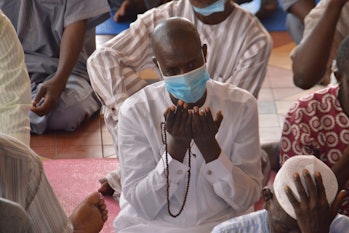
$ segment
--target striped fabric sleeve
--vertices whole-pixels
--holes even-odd
[[[128,96],[132,94],[145,86],[146,82],[140,78],[139,73],[142,69],[152,65],[151,56],[152,58],[152,53],[151,46],[149,42],[149,38],[152,28],[149,29],[143,21],[138,20],[130,26],[130,29],[125,33],[121,33],[105,44],[102,48],[98,49],[92,54],[88,60],[87,65],[92,87],[100,98],[105,107],[104,112],[106,118],[117,120],[118,110],[120,106]]]
[[[5,15],[4,15],[0,9],[0,86],[0,93],[2,93],[0,100],[0,132],[4,132],[14,137],[28,145],[29,145],[30,135],[29,121],[28,114],[31,102],[31,97],[30,82],[26,67],[25,67],[23,50],[19,41],[16,33],[11,23]]]
[[[5,134],[0,134],[0,167],[1,171],[0,182],[0,197],[5,198],[18,203],[23,207],[31,218],[34,232],[42,233],[51,232],[62,232],[66,233],[73,232],[73,226],[61,206],[45,175],[39,156],[28,147],[14,138]]]

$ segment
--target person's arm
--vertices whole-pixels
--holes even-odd
[[[210,109],[207,106],[203,111],[199,111],[199,107],[194,107],[193,121],[192,126],[193,138],[195,143],[198,147],[205,160],[206,164],[210,162],[217,159],[221,153],[221,148],[215,136],[216,136],[223,118],[222,112],[218,111],[214,120]]]
[[[32,111],[39,115],[45,115],[49,113],[55,106],[59,99],[61,94],[65,88],[68,79],[77,61],[83,45],[86,29],[86,20],[82,20],[77,22],[76,22],[69,25],[65,28],[63,34],[60,49],[59,61],[57,70],[54,76],[49,80],[43,83],[43,84],[32,103],[33,104]],[[42,98],[45,98],[42,104],[38,105]]]
[[[224,119],[221,124],[220,129],[227,133],[222,134],[218,131],[217,140],[222,148],[218,158],[203,165],[200,172],[205,179],[211,184],[215,194],[223,200],[235,210],[240,211],[245,210],[256,202],[260,196],[260,192],[262,188],[262,182],[263,176],[261,170],[261,150],[259,141],[257,105],[254,99],[250,98],[245,104],[238,107],[235,105],[226,108],[235,109],[232,111],[242,113],[240,114],[233,114],[230,112],[224,113]],[[231,151],[225,151],[226,143],[232,144]],[[226,131],[234,132],[232,134]],[[232,119],[232,115],[236,116]]]
[[[336,26],[342,9],[347,0],[330,0],[328,5],[316,25],[310,33],[296,48],[292,56],[292,69],[294,74],[293,79],[296,86],[305,89],[309,89],[321,81],[326,71],[329,58],[336,30]]]
[[[181,100],[179,100],[176,107],[174,106],[167,109],[165,113],[166,125],[164,126],[168,135],[168,151],[171,156],[178,161],[182,163],[187,151],[191,141],[192,137],[191,128],[192,120],[192,116],[188,109],[188,105]]]
[[[287,9],[288,12],[294,15],[300,20],[303,22],[305,17],[316,5],[316,4],[315,0],[300,0],[296,2]]]
[[[131,95],[145,86],[146,82],[140,77],[139,72],[147,68],[155,68],[152,58],[153,54],[151,47],[149,38],[155,24],[150,17],[150,15],[143,17],[130,25],[130,28],[107,42],[94,52],[89,58],[87,62],[87,67],[92,87],[100,98],[105,107],[104,117],[109,123],[113,122],[116,124],[118,116],[119,107],[129,95]]]

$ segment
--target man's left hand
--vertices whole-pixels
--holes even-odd
[[[33,101],[31,110],[40,116],[46,115],[54,109],[65,87],[65,85],[60,85],[60,83],[56,82],[54,78],[51,79],[43,83]]]

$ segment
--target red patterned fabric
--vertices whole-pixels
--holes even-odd
[[[344,150],[349,144],[349,118],[343,111],[338,100],[338,95],[339,87],[337,86],[323,89],[299,99],[290,109],[285,119],[282,134],[280,150],[280,166],[289,158],[296,155],[311,154],[317,157],[331,167],[340,159]],[[349,216],[349,195],[345,201],[341,213]],[[349,190],[348,184],[347,189]]]

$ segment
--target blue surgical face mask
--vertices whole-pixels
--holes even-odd
[[[211,78],[206,68],[205,64],[198,68],[187,73],[173,76],[163,76],[164,80],[166,84],[167,91],[172,94],[176,98],[182,100],[187,103],[194,103],[198,101],[203,95],[206,89],[206,82]]]
[[[200,8],[193,6],[194,11],[195,11],[200,14],[206,16],[210,15],[214,13],[221,12],[223,12],[225,8],[225,0],[219,0],[204,8]]]

